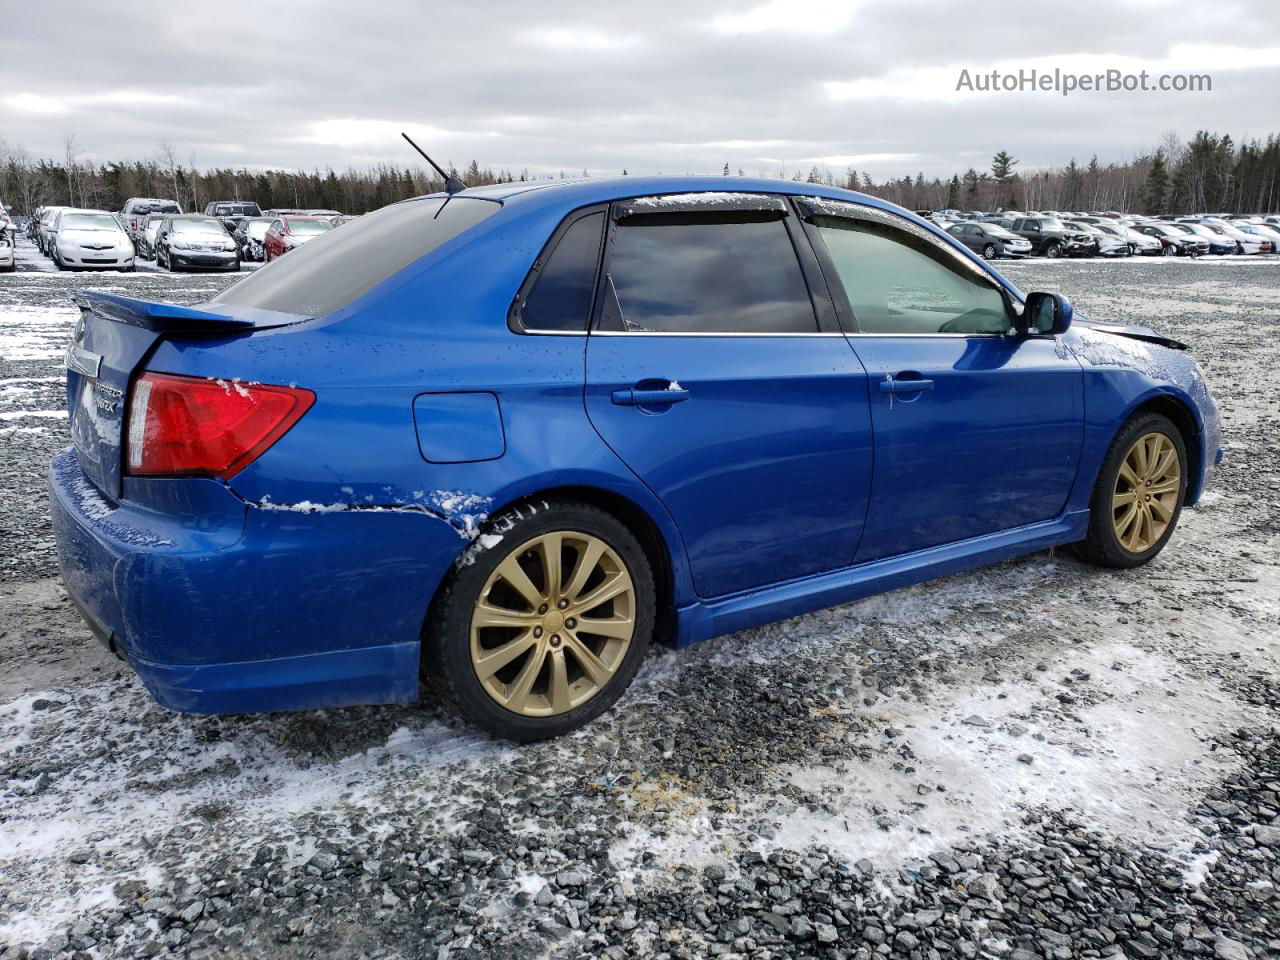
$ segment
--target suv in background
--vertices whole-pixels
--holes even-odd
[[[1094,252],[1094,241],[1086,232],[1070,228],[1054,217],[1041,216],[1018,218],[1009,229],[1030,242],[1034,254],[1052,258],[1067,255],[1084,256]]]
[[[228,233],[233,233],[243,220],[250,217],[261,217],[262,213],[257,202],[236,200],[234,201],[218,201],[209,203],[206,207],[204,212],[205,216],[214,217],[220,221]]]
[[[149,198],[129,198],[123,206],[119,218],[126,231],[136,244],[139,231],[146,216],[150,214],[183,214],[182,208],[176,200]]]

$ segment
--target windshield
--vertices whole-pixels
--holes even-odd
[[[284,259],[250,275],[212,298],[217,302],[319,317],[337,310],[502,208],[497,202],[476,198],[452,197],[405,201],[385,207],[299,247]]]
[[[1043,230],[1061,230],[1065,228],[1061,221],[1054,218],[1041,218],[1039,222]]]
[[[218,222],[213,220],[173,220],[173,230],[175,234],[187,236],[200,235],[219,237],[226,237],[226,232]]]
[[[250,237],[260,240],[264,238],[270,227],[271,221],[267,220],[249,222],[246,231]]]
[[[61,221],[61,229],[104,230],[118,230],[119,226],[113,215],[103,213],[101,214],[65,214]]]
[[[256,204],[242,203],[234,204],[220,204],[216,206],[215,210],[216,216],[257,216],[260,212]]]
[[[176,214],[181,212],[177,203],[172,201],[143,201],[132,204],[131,213],[147,214],[152,213],[171,213]]]
[[[1071,227],[1082,232],[1093,234],[1097,234],[1103,232],[1093,224],[1082,222],[1072,222]]]
[[[332,228],[332,224],[326,221],[304,220],[289,220],[289,231],[294,235],[314,236],[326,232]]]

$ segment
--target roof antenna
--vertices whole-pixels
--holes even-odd
[[[402,132],[401,135],[430,165],[444,180],[445,192],[450,195],[460,192],[466,188],[465,184],[458,178],[447,173],[418,146],[406,133]]]

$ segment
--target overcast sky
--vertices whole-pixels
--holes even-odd
[[[185,164],[304,168],[413,161],[397,132],[405,128],[441,161],[541,172],[719,173],[725,162],[750,174],[852,166],[880,178],[918,172],[943,175],[971,166],[986,169],[995,150],[1008,149],[1026,169],[1098,154],[1102,161],[1127,159],[1175,129],[1187,138],[1201,126],[1243,138],[1280,130],[1280,3],[1245,0],[1093,0],[1046,3],[788,0],[761,4],[664,0],[639,2],[354,0],[173,2],[77,0],[44,4],[9,2],[0,29],[0,137],[37,155],[62,156],[65,135],[73,133],[85,159],[152,159],[167,139]],[[1055,68],[1082,73],[1108,70],[1211,74],[1211,93],[957,93],[960,72]]]

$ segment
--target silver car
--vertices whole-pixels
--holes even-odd
[[[60,269],[112,269],[130,271],[135,269],[135,252],[133,243],[113,213],[94,210],[64,209],[57,215],[52,232],[52,254],[54,261]]]
[[[51,231],[59,213],[69,207],[63,206],[47,206],[42,209],[36,231],[36,246],[45,256],[51,256],[52,252],[49,244]]]

